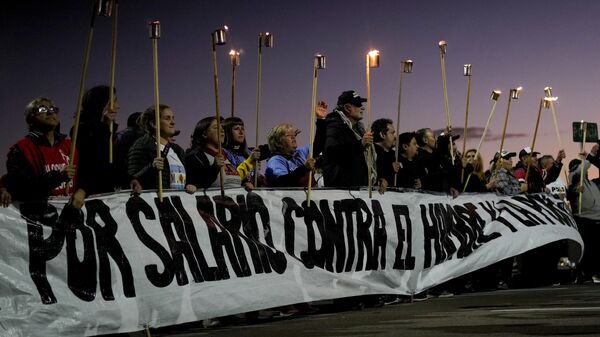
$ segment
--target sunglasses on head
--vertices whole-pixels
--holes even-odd
[[[37,107],[36,115],[37,114],[44,114],[48,115],[53,114],[58,114],[59,112],[59,108],[55,106],[51,106],[41,105]]]

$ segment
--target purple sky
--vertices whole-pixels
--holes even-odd
[[[181,135],[177,142],[185,148],[195,123],[204,117],[215,113],[209,33],[224,24],[230,26],[229,44],[218,48],[221,112],[226,118],[230,112],[230,68],[228,53],[230,48],[243,49],[241,64],[237,71],[236,114],[245,120],[250,145],[254,144],[257,53],[256,41],[259,31],[273,32],[276,48],[263,50],[262,110],[260,133],[263,140],[268,129],[277,123],[290,122],[302,129],[301,143],[307,142],[312,82],[311,71],[314,53],[321,52],[327,56],[327,69],[319,73],[318,97],[333,105],[341,91],[353,89],[366,96],[364,57],[370,47],[381,50],[381,67],[371,71],[373,119],[384,117],[396,119],[400,60],[411,58],[414,62],[413,73],[406,76],[404,80],[401,130],[410,131],[423,127],[441,128],[445,126],[438,40],[448,41],[447,68],[448,91],[452,123],[456,128],[464,126],[466,79],[462,74],[463,63],[472,63],[473,69],[469,126],[484,127],[492,105],[489,96],[493,89],[503,90],[489,133],[495,139],[483,144],[482,152],[487,162],[498,147],[509,88],[522,85],[524,89],[520,99],[512,104],[508,133],[518,135],[507,139],[505,148],[516,151],[531,144],[537,108],[545,86],[550,85],[559,99],[556,105],[561,134],[569,160],[579,149],[571,140],[571,122],[578,120],[598,121],[600,32],[599,1],[506,1],[500,4],[489,1],[271,1],[200,1],[122,0],[119,7],[119,31],[116,84],[121,107],[118,119],[123,129],[129,113],[142,110],[153,103],[152,61],[151,42],[147,35],[147,20],[157,18],[162,22],[162,37],[159,42],[159,67],[161,102],[173,106]],[[90,1],[62,0],[58,1],[9,1],[0,14],[1,68],[0,75],[4,83],[0,95],[2,103],[0,145],[5,150],[26,132],[23,110],[26,103],[36,96],[50,96],[61,109],[62,130],[67,131],[72,123],[90,14]],[[98,18],[96,26],[87,81],[88,86],[108,83],[111,28],[110,19]],[[544,110],[536,147],[541,152],[555,155],[558,147],[550,110]],[[467,147],[475,147],[480,139],[469,138]],[[7,171],[3,164],[0,173]]]

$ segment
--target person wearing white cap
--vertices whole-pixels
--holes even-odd
[[[494,157],[494,165],[498,165],[496,175],[492,174],[487,186],[491,190],[496,190],[498,194],[511,195],[527,192],[528,183],[521,184],[517,178],[513,175],[512,166],[512,157],[516,156],[515,152],[502,151],[501,153],[497,152]],[[498,160],[500,156],[502,160]]]

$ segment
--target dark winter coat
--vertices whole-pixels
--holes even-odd
[[[366,150],[361,141],[342,119],[336,111],[327,115],[326,120],[326,133],[322,165],[325,187],[351,187],[366,186],[368,183],[368,169],[365,157]],[[364,129],[358,129],[357,132],[362,136],[364,133]]]
[[[158,185],[158,180],[157,171],[152,165],[153,161],[156,156],[156,143],[154,137],[147,134],[137,140],[130,149],[128,155],[128,172],[131,177],[137,179],[144,189],[157,189]],[[162,173],[162,185],[163,189],[170,189],[170,170],[167,158],[165,158],[165,164]],[[175,151],[182,164],[186,163],[184,151],[178,144],[170,143],[171,149]]]

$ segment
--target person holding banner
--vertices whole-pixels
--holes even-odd
[[[115,94],[111,111],[109,102],[110,90],[108,86],[102,85],[93,87],[86,92],[83,97],[77,143],[76,143],[79,156],[77,187],[83,189],[87,195],[113,192],[121,188],[121,180],[131,180],[120,176],[126,172],[118,172],[114,163],[109,162],[109,142],[114,141],[114,137],[110,130],[110,125],[114,123],[114,131],[118,126],[115,122],[120,107]]]
[[[465,152],[462,160],[462,164],[464,169],[465,176],[471,175],[471,179],[468,179],[468,185],[463,189],[467,192],[488,192],[491,188],[493,186],[493,182],[486,182],[485,175],[483,169],[483,159],[480,153],[475,149],[470,149]],[[477,154],[477,157],[474,156]]]
[[[532,152],[529,146],[522,149],[519,153],[519,161],[514,168],[513,171],[514,176],[522,183],[527,183],[528,186],[527,193],[539,193],[546,192],[545,184],[537,158],[538,152],[534,151]],[[530,165],[529,176],[526,177],[528,162]]]
[[[455,140],[459,138],[459,135],[454,135],[450,137],[451,132],[443,132],[436,138],[431,129],[427,128],[423,128],[416,132],[416,139],[419,146],[419,151],[418,155],[419,163],[424,169],[426,174],[422,182],[423,189],[431,191],[450,193],[454,197],[458,196],[460,187],[461,162],[459,154],[455,145]],[[450,142],[452,142],[452,149],[454,153],[450,155]],[[459,160],[455,160],[453,165],[453,157],[459,156]]]
[[[515,195],[527,192],[528,184],[526,183],[521,184],[519,180],[513,175],[513,168],[512,157],[516,156],[515,152],[502,151],[501,153],[497,152],[496,153],[493,160],[493,167],[491,176],[487,186],[488,186],[490,190],[496,190],[497,193],[504,195]]]
[[[242,119],[238,117],[230,117],[223,120],[224,138],[223,151],[229,161],[238,172],[245,188],[248,190],[255,188],[253,184],[255,171],[254,166],[255,162],[264,160],[270,157],[270,152],[267,145],[262,145],[250,151],[247,145],[244,123]],[[265,176],[259,175],[259,179],[263,182],[259,185],[266,186]]]
[[[28,134],[11,147],[7,159],[7,173],[5,181],[6,191],[17,201],[45,201],[51,196],[64,196],[67,192],[67,184],[72,180],[76,181],[76,166],[78,155],[75,151],[74,166],[69,165],[69,155],[71,140],[59,132],[60,121],[58,115],[59,109],[50,98],[39,97],[28,103],[25,109],[25,120],[29,127]],[[85,193],[78,188],[71,197],[71,204],[78,209],[83,205]]]
[[[268,161],[265,173],[267,181],[267,185],[271,187],[306,187],[308,184],[308,174],[315,170],[316,158],[309,158],[310,146],[308,145],[298,148],[296,136],[301,132],[291,124],[283,123],[272,128],[268,133],[267,138],[269,149],[272,155]],[[327,104],[324,102],[318,102],[315,108],[316,126],[315,136],[313,142],[313,153],[318,154],[322,151],[323,147],[325,130],[323,121],[327,111]],[[312,187],[316,186],[317,180],[312,178]]]
[[[398,137],[399,151],[399,170],[397,174],[397,187],[416,189],[422,189],[422,182],[426,175],[424,167],[421,164],[417,159],[418,149],[416,138],[416,134],[412,132],[401,133]]]
[[[373,140],[375,144],[377,173],[379,186],[379,193],[382,194],[386,191],[389,186],[394,186],[394,177],[400,168],[400,164],[395,159],[395,154],[393,150],[396,140],[396,132],[392,120],[385,118],[375,120],[372,124],[371,129],[373,133]]]
[[[12,196],[8,191],[6,187],[6,179],[7,175],[5,173],[0,179],[0,205],[5,208],[9,206],[12,202]]]
[[[189,191],[194,191],[199,188],[205,189],[211,187],[221,187],[220,183],[219,174],[222,167],[224,167],[224,188],[233,188],[242,186],[242,181],[238,172],[231,162],[227,159],[222,149],[219,154],[219,141],[223,142],[225,138],[223,127],[218,130],[217,119],[214,115],[202,119],[197,123],[192,135],[191,148],[185,151],[185,164],[188,175]]]
[[[442,191],[450,194],[455,198],[459,195],[461,186],[462,156],[457,147],[455,141],[460,138],[460,135],[453,135],[451,130],[445,129],[437,138],[438,145],[437,146],[438,155],[441,159],[442,179]]]
[[[173,189],[182,190],[185,188],[187,192],[194,193],[188,187],[186,183],[186,170],[184,164],[184,150],[178,145],[170,141],[178,131],[175,128],[175,120],[173,111],[168,105],[159,104],[160,126],[160,141],[161,156],[156,158],[155,119],[155,105],[150,106],[140,117],[140,124],[145,131],[145,135],[140,138],[133,144],[128,153],[128,174],[140,183],[138,189],[140,192],[142,187],[146,189],[158,189],[158,178],[157,171],[162,171],[162,185],[163,189]]]
[[[423,128],[416,131],[416,138],[418,147],[418,159],[421,166],[425,169],[426,175],[425,179],[421,182],[424,184],[423,188],[427,190],[441,190],[437,186],[442,184],[438,183],[440,179],[439,170],[440,169],[439,158],[433,154],[437,147],[437,140],[431,128]]]
[[[375,162],[367,159],[367,147],[373,146],[373,132],[367,132],[362,122],[364,109],[362,105],[367,99],[360,97],[354,90],[345,91],[338,97],[337,106],[326,118],[325,140],[322,165],[325,187],[350,187],[367,186],[369,181],[368,172],[368,166],[373,166],[371,172],[376,174]]]

